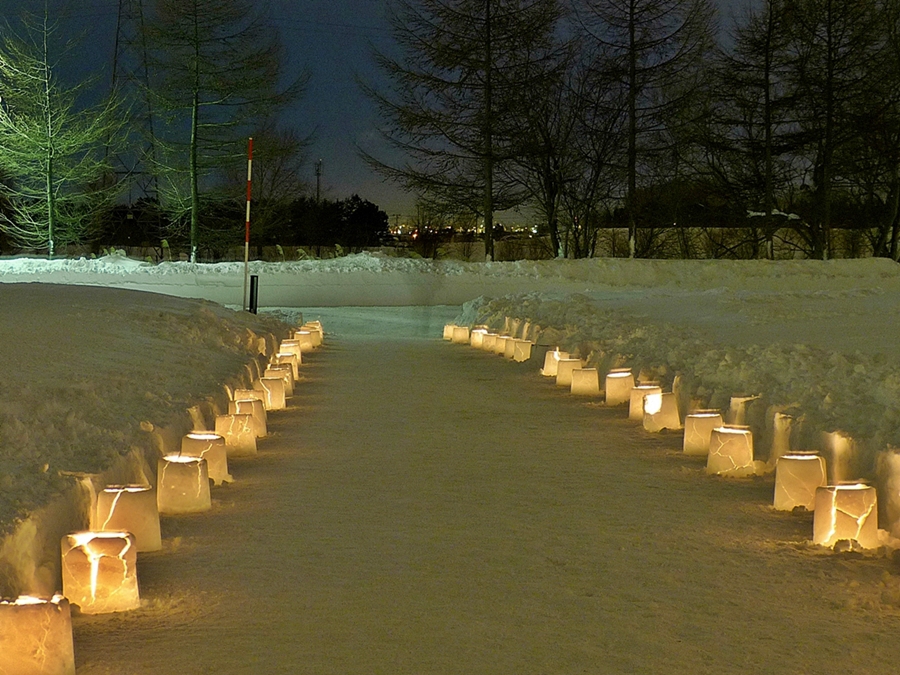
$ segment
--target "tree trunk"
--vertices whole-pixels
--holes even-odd
[[[492,51],[491,0],[485,0],[485,78],[484,101],[484,127],[483,131],[484,149],[483,167],[484,171],[484,192],[483,201],[484,223],[485,259],[488,263],[494,259],[493,232],[493,178],[494,162],[493,151],[492,68]]]
[[[190,178],[190,248],[190,262],[197,263],[197,256],[199,232],[199,211],[198,146],[199,105],[199,67],[200,62],[199,45],[200,38],[197,11],[193,12],[194,20],[194,45],[195,49],[194,80],[191,114],[191,128],[189,160],[190,164],[189,170]]]
[[[627,178],[626,207],[628,218],[629,258],[636,258],[636,221],[634,211],[634,201],[636,189],[636,165],[637,149],[636,145],[637,129],[637,54],[634,0],[632,0],[629,15],[629,62],[628,85],[628,138],[627,161]]]

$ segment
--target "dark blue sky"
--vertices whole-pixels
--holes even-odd
[[[323,191],[327,197],[342,198],[354,193],[377,204],[389,214],[412,214],[416,200],[372,172],[357,155],[356,146],[360,145],[376,152],[384,147],[377,130],[379,121],[371,103],[361,92],[356,83],[356,76],[377,84],[380,77],[372,62],[370,43],[389,50],[392,44],[386,18],[386,2],[382,0],[269,0],[273,25],[280,31],[292,61],[291,66],[298,70],[307,69],[312,73],[309,86],[303,99],[286,113],[284,122],[295,126],[302,135],[315,131],[315,143],[310,152],[309,180],[314,183],[312,161],[321,158],[323,162]],[[107,77],[111,64],[119,0],[50,0],[51,6],[75,32],[85,31],[84,45],[93,71]],[[12,21],[25,5],[36,9],[44,7],[42,0],[0,0],[0,15]],[[718,0],[723,8],[750,0]],[[152,0],[143,0],[148,6]]]

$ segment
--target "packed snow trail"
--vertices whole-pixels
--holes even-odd
[[[703,464],[679,455],[679,435],[650,436],[624,419],[626,414],[571,397],[537,374],[536,363],[519,364],[440,340],[441,325],[456,312],[448,308],[308,310],[306,318],[321,318],[330,336],[327,346],[309,358],[290,410],[274,415],[258,459],[234,464],[235,484],[215,491],[212,513],[164,521],[165,550],[141,559],[139,573],[146,608],[127,614],[76,618],[78,674],[283,674],[338,675],[604,673],[895,673],[897,612],[882,581],[895,565],[887,559],[829,554],[807,547],[811,518],[768,510],[771,482],[714,480],[703,474]]]

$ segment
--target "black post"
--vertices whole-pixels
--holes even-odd
[[[249,304],[249,312],[257,315],[258,301],[258,275],[250,275]]]

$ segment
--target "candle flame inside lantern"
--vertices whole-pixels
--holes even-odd
[[[629,419],[643,421],[644,413],[644,408],[646,397],[651,394],[662,394],[661,386],[655,384],[647,383],[645,384],[640,384],[632,388],[630,395],[629,414]]]

